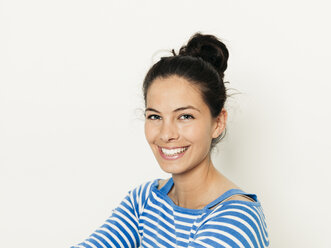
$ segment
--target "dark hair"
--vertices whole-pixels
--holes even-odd
[[[208,106],[213,118],[217,117],[220,113],[223,107],[227,97],[226,90],[223,80],[225,71],[227,67],[227,62],[229,55],[228,49],[226,47],[218,38],[212,35],[204,35],[200,33],[196,33],[189,39],[188,43],[180,48],[178,56],[172,49],[173,56],[163,57],[149,69],[143,83],[143,93],[146,106],[147,91],[156,78],[166,78],[174,75],[185,78],[187,80],[198,86],[204,101]],[[211,149],[225,136],[226,128],[222,135],[212,140]]]

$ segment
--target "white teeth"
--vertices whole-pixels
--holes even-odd
[[[171,156],[179,154],[185,151],[185,149],[186,151],[188,147],[183,147],[185,148],[181,148],[171,149],[161,148],[162,152],[166,155]]]

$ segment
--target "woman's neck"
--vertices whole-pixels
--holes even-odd
[[[208,156],[204,162],[190,171],[183,174],[172,174],[174,184],[173,188],[169,191],[169,197],[173,200],[176,205],[186,208],[197,209],[201,209],[206,205],[213,200],[217,198],[219,192],[220,191],[214,188],[225,180],[222,178],[227,179],[220,173],[219,173],[212,163],[210,156]]]

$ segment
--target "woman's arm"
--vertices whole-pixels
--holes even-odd
[[[82,242],[70,248],[89,248],[122,247],[140,247],[141,239],[139,232],[139,228],[138,221],[148,195],[148,192],[152,183],[149,182],[141,185],[128,193],[126,197],[122,201],[118,207],[113,210],[112,214],[104,223],[104,224],[97,229],[86,239]]]

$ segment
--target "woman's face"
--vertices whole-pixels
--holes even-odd
[[[189,171],[197,166],[203,165],[209,158],[210,147],[212,139],[218,137],[224,131],[227,114],[224,108],[218,118],[212,118],[210,111],[208,107],[203,100],[199,89],[194,85],[185,79],[177,76],[172,76],[167,78],[158,78],[154,80],[148,90],[146,98],[145,123],[145,132],[146,138],[160,166],[165,172],[173,174],[182,174]]]

